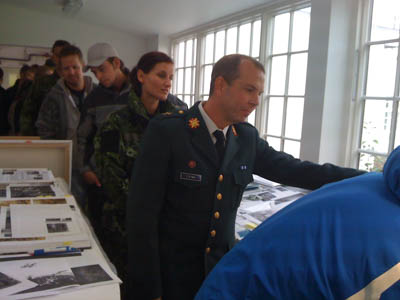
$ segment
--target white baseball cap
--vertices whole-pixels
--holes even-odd
[[[119,56],[116,50],[110,44],[106,43],[96,43],[89,48],[87,56],[87,67],[97,67],[101,65],[104,61],[111,57],[119,57]]]

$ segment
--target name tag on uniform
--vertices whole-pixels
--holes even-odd
[[[202,176],[203,175],[197,174],[182,172],[180,172],[180,179],[182,180],[186,180],[198,182],[201,182]]]

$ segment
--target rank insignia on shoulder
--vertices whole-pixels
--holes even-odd
[[[183,114],[185,112],[183,110],[179,110],[178,112],[179,114]]]
[[[180,172],[180,179],[183,180],[193,181],[197,182],[201,182],[202,176],[201,174],[197,174],[182,172]]]
[[[196,161],[192,160],[191,159],[188,163],[189,168],[195,168],[197,164],[196,165]]]
[[[234,125],[232,125],[232,131],[234,135],[234,136],[238,136],[238,134],[236,130]]]
[[[189,121],[189,127],[193,129],[195,129],[199,127],[200,126],[200,122],[198,118],[191,118]]]
[[[169,112],[165,112],[165,113],[162,114],[164,115],[171,115],[173,113]]]

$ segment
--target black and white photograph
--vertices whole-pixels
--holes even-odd
[[[59,259],[47,258],[49,259],[12,261],[4,262],[0,262],[0,270],[7,270],[7,277],[20,278],[25,281],[25,287],[13,293],[12,299],[22,299],[49,295],[59,293],[59,290],[68,287],[79,286],[70,268],[64,259]]]
[[[72,271],[75,276],[77,281],[80,285],[84,285],[113,280],[103,269],[100,265],[96,264],[94,265],[83,266],[71,268]]]
[[[7,186],[9,185],[0,184],[0,198],[6,198],[7,196]]]
[[[11,198],[21,198],[30,197],[49,196],[56,196],[55,192],[54,191],[51,186],[52,185],[22,185],[20,186],[11,186],[10,188],[11,194]]]
[[[46,224],[48,232],[49,233],[64,233],[69,231],[67,223],[48,223]]]
[[[7,288],[8,288],[15,285],[20,283],[20,281],[5,274],[1,272],[0,273],[0,290]]]
[[[9,295],[11,295],[19,292],[24,289],[31,288],[36,286],[36,283],[28,281],[21,276],[20,275],[8,273],[7,269],[1,271],[0,274],[0,299],[2,299]]]

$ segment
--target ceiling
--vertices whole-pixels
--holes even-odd
[[[165,35],[169,35],[183,31],[196,26],[204,24],[222,17],[264,4],[273,0],[84,0],[84,5],[75,15],[67,15],[62,12],[62,2],[65,0],[2,0],[2,3],[6,3],[10,5],[21,6],[29,9],[51,14],[56,16],[72,18],[82,22],[98,25],[106,26],[118,30],[140,36],[145,36],[157,34]]]

